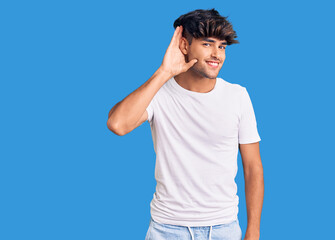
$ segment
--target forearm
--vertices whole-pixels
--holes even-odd
[[[107,125],[114,129],[118,132],[123,133],[127,133],[131,131],[146,109],[155,95],[158,91],[171,76],[160,67],[146,82],[130,94],[120,102],[115,105],[115,107],[109,114]]]
[[[254,167],[252,170],[245,170],[244,176],[245,180],[245,190],[247,210],[247,218],[248,222],[247,229],[245,237],[247,238],[250,237],[250,239],[258,239],[260,235],[260,224],[262,207],[263,203],[264,191],[264,185],[263,170],[262,166]]]

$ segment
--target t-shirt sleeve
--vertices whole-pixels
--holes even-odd
[[[146,109],[146,110],[148,114],[148,119],[147,117],[148,122],[151,122],[153,118],[154,112],[153,106],[154,100],[156,98],[153,98],[150,103]]]
[[[238,140],[240,144],[245,144],[257,142],[261,140],[257,128],[257,124],[255,115],[252,103],[249,95],[245,87],[243,87],[241,98],[240,107],[241,113],[240,111],[239,127],[238,136]]]
[[[165,91],[164,88],[164,84],[156,93],[153,97],[151,101],[147,107],[146,110],[148,114],[148,118],[147,119],[149,123],[152,123],[154,119],[155,115],[155,109],[158,108],[161,96],[163,91]]]

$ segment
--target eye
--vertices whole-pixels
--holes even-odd
[[[205,43],[202,45],[207,45],[205,44],[209,45],[209,43]]]
[[[226,49],[226,46],[221,46],[220,45],[221,49]]]

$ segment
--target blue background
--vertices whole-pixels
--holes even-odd
[[[334,71],[334,27],[333,6],[330,1],[223,1],[211,2],[194,1],[118,1],[3,1],[0,6],[1,50],[0,91],[1,117],[0,150],[0,239],[144,239],[150,219],[150,204],[156,185],[154,177],[155,157],[149,123],[146,122],[125,136],[118,136],[109,131],[106,124],[109,110],[117,103],[148,80],[161,63],[174,31],[172,22],[181,15],[193,10],[214,8],[231,21],[241,43],[227,47],[227,57],[219,76],[232,83],[237,83],[247,88],[253,104],[261,138],[260,146],[265,178],[265,192],[261,223],[261,239],[329,239],[333,236],[334,196]],[[247,224],[242,163],[239,154],[238,161],[239,170],[236,179],[240,200],[239,219],[244,236]]]

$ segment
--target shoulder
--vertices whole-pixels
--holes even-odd
[[[235,94],[240,95],[247,90],[246,89],[244,86],[243,86],[237,83],[233,83],[229,82],[226,80],[222,78],[218,78],[218,79],[223,87],[224,88],[228,90],[230,92]]]

